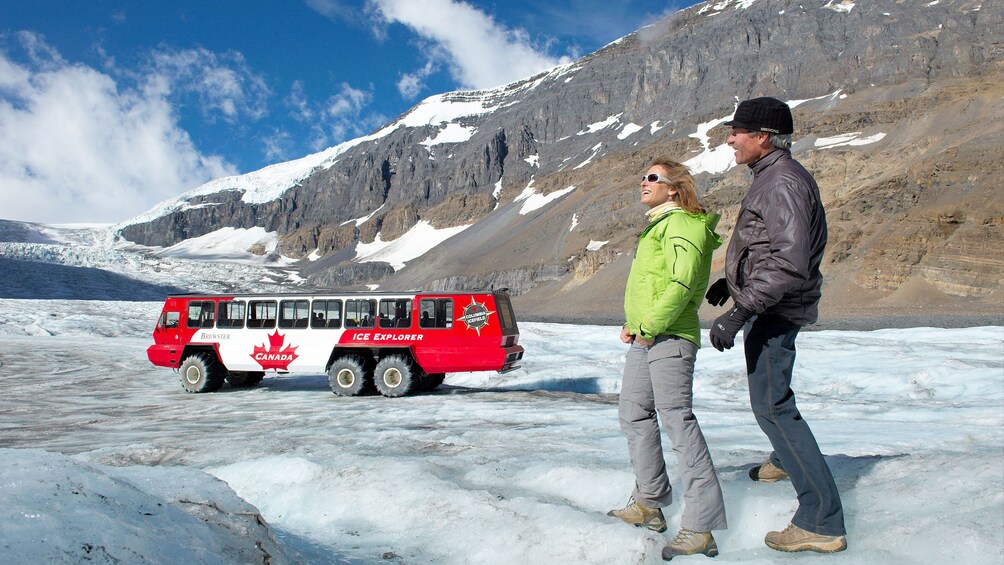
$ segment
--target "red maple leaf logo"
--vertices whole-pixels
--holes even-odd
[[[281,349],[285,339],[277,330],[272,334],[268,335],[269,345],[267,349],[263,346],[255,346],[251,355],[254,360],[260,364],[263,370],[287,370],[290,363],[298,357],[295,352],[298,347],[291,346]]]

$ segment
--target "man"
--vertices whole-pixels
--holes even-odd
[[[745,333],[745,353],[752,411],[774,449],[769,459],[748,473],[754,481],[772,482],[789,477],[797,493],[799,506],[789,525],[782,531],[770,531],[764,539],[767,546],[782,551],[838,552],[847,548],[841,502],[832,475],[806,422],[800,417],[790,385],[795,356],[795,340],[801,326],[816,322],[822,277],[819,269],[827,239],[827,225],[818,187],[810,174],[790,154],[793,120],[789,107],[778,99],[767,97],[741,101],[732,120],[724,124],[732,128],[726,143],[734,149],[736,163],[749,165],[754,178],[741,207],[726,255],[726,276],[712,285],[706,296],[711,305],[722,306],[730,296],[735,305],[714,321],[709,335],[713,346],[720,351],[733,347],[737,331],[752,319],[752,325]]]

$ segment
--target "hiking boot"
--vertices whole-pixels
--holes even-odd
[[[764,542],[770,548],[781,551],[794,552],[809,550],[822,553],[833,553],[845,550],[847,547],[846,536],[829,536],[806,531],[793,524],[789,524],[783,531],[771,531],[767,533]]]
[[[639,527],[643,527],[658,532],[664,532],[668,528],[662,512],[660,508],[648,508],[638,503],[631,497],[626,506],[622,509],[611,510],[606,514],[619,518],[625,522],[632,524]]]
[[[755,481],[767,483],[772,483],[780,480],[789,478],[789,474],[782,469],[775,466],[769,459],[760,465],[752,468],[749,472],[750,478]]]
[[[709,557],[716,557],[719,553],[716,542],[711,533],[712,532],[696,532],[681,528],[674,540],[665,546],[662,551],[662,556],[663,560],[671,560],[673,557],[681,555],[692,555],[700,553]]]

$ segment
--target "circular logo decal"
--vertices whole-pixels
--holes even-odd
[[[488,325],[490,316],[493,312],[488,310],[483,303],[477,303],[472,296],[472,303],[464,307],[463,316],[459,319],[464,322],[468,329],[474,329],[480,336],[480,330]]]

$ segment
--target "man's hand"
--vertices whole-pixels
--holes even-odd
[[[621,342],[628,344],[632,343],[635,339],[635,335],[631,333],[626,323],[622,328],[620,335]]]
[[[728,312],[718,317],[712,324],[710,332],[710,340],[712,344],[717,350],[722,351],[726,349],[731,349],[734,345],[734,340],[736,335],[750,317],[752,317],[752,313],[737,304]]]
[[[710,286],[706,294],[706,298],[709,304],[716,306],[723,306],[730,297],[727,282],[725,278],[720,278]]]

